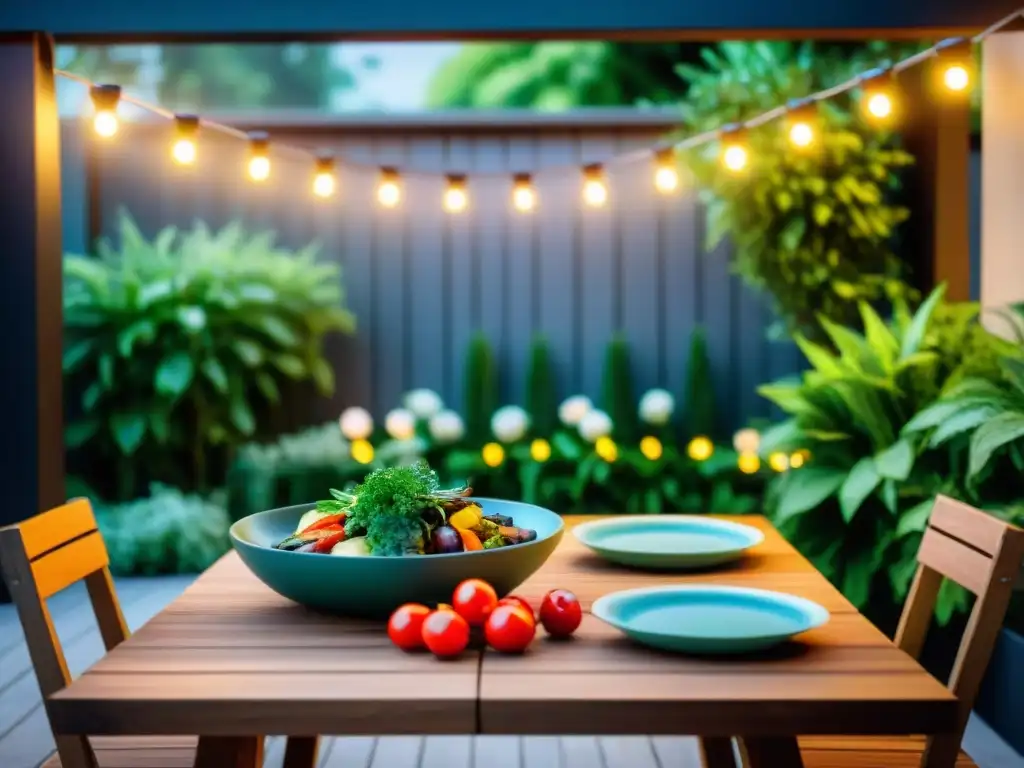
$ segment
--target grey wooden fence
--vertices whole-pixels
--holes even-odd
[[[339,195],[325,203],[310,196],[311,162],[301,157],[277,154],[269,182],[257,186],[244,178],[245,144],[226,138],[202,134],[197,167],[188,170],[173,166],[169,154],[171,134],[167,125],[128,125],[115,142],[97,147],[79,122],[65,125],[65,237],[69,250],[80,250],[95,233],[111,234],[119,207],[127,208],[146,233],[200,219],[216,228],[238,218],[254,229],[273,229],[289,247],[320,240],[326,257],[341,262],[349,301],[359,323],[356,337],[330,347],[340,383],[335,399],[318,407],[318,416],[334,415],[345,404],[364,404],[379,414],[396,404],[404,390],[419,386],[437,389],[448,402],[460,402],[463,352],[474,329],[484,330],[496,349],[504,401],[521,402],[529,342],[535,333],[545,333],[552,347],[560,393],[598,396],[605,343],[620,329],[630,342],[637,391],[657,385],[681,392],[690,334],[698,325],[706,328],[724,431],[769,413],[754,387],[800,366],[794,346],[764,339],[771,317],[765,302],[730,273],[730,249],[703,250],[702,213],[692,190],[667,198],[653,190],[651,167],[645,162],[609,171],[610,203],[603,209],[588,209],[580,204],[580,177],[574,166],[654,143],[671,125],[666,116],[632,111],[555,117],[494,115],[428,116],[415,119],[276,119],[270,127],[272,140],[327,149],[369,167],[361,171],[339,168]],[[375,204],[376,165],[399,165],[426,172],[422,177],[406,176],[402,205],[389,211]],[[473,172],[534,172],[539,207],[527,216],[512,209],[509,199],[510,176],[474,179]],[[430,172],[447,170],[469,173],[470,209],[456,217],[441,211],[442,181]]]

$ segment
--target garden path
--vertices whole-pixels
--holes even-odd
[[[451,737],[351,737],[324,739],[318,768],[700,768],[696,745],[693,739],[678,737],[525,737],[509,736]],[[0,605],[0,768],[37,768],[54,750],[53,740],[15,611],[11,605]],[[50,598],[50,607],[72,674],[80,674],[103,655],[104,650],[83,585],[78,584]],[[134,631],[176,598],[194,578],[189,576],[117,578],[117,589],[128,624]],[[1024,768],[1024,760],[999,740],[981,720],[973,717],[965,738],[965,748],[981,768]],[[280,768],[285,741],[280,737],[268,738],[265,768]]]

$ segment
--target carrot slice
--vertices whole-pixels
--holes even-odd
[[[338,513],[321,518],[316,521],[301,531],[300,534],[333,526],[343,524],[346,517],[346,513]]]
[[[466,551],[476,551],[483,550],[483,545],[479,537],[472,531],[459,528],[455,528],[461,537],[465,552]]]

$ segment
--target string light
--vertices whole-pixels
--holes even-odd
[[[863,82],[861,101],[866,117],[873,122],[884,123],[892,119],[895,108],[895,83],[891,70],[886,70],[867,75]]]
[[[655,170],[654,181],[656,189],[663,194],[671,194],[679,188],[679,177],[674,150],[671,146],[655,151]]]
[[[462,174],[450,174],[446,176],[447,182],[443,201],[445,210],[450,213],[459,213],[465,210],[468,205],[468,194],[466,186],[466,176]]]
[[[514,175],[513,182],[512,199],[514,207],[519,211],[525,213],[530,212],[536,207],[536,194],[530,174],[524,173],[520,173]]]
[[[641,439],[639,446],[642,455],[650,461],[656,461],[662,457],[663,453],[663,447],[661,442],[657,437],[651,436],[646,436]]]
[[[713,455],[714,449],[714,445],[709,438],[702,436],[696,436],[687,444],[687,453],[690,458],[696,461],[704,461],[708,459]]]
[[[781,473],[789,469],[790,465],[790,458],[786,453],[780,452],[774,452],[769,455],[768,459],[769,465],[773,471]]]
[[[530,449],[531,458],[536,462],[541,463],[548,461],[550,459],[552,451],[550,443],[546,439],[540,438],[536,438],[531,442]]]
[[[787,133],[790,143],[799,149],[806,149],[814,143],[816,138],[817,110],[817,103],[809,100],[800,100],[792,103],[788,108],[788,117],[786,121]]]
[[[271,169],[271,163],[268,155],[269,141],[268,135],[264,132],[253,132],[249,134],[250,146],[250,157],[248,165],[248,174],[253,181],[260,182],[264,181],[269,177]]]
[[[322,155],[316,159],[315,171],[312,188],[314,195],[321,198],[327,198],[332,196],[336,189],[336,181],[334,168],[335,164],[333,157],[328,155]]]
[[[401,193],[400,178],[397,169],[390,167],[383,167],[380,172],[380,179],[377,191],[377,197],[379,204],[386,208],[393,208],[397,206],[401,199]]]
[[[756,453],[742,452],[737,458],[737,466],[740,471],[745,474],[754,474],[758,472],[760,468],[760,459]]]
[[[601,207],[607,202],[608,196],[607,186],[604,179],[603,168],[602,164],[591,164],[583,167],[583,175],[584,179],[582,192],[584,201],[589,207]]]
[[[970,40],[963,38],[950,38],[939,43],[936,47],[936,55],[938,62],[937,69],[941,79],[942,86],[948,91],[959,94],[969,91],[972,84],[972,72],[973,66],[972,49]]]
[[[486,466],[493,468],[500,466],[504,462],[505,456],[504,448],[498,443],[491,442],[484,445],[481,451],[481,457]]]
[[[118,131],[119,125],[117,110],[121,97],[121,87],[117,85],[103,84],[99,84],[90,86],[90,95],[94,108],[93,126],[96,133],[103,138],[113,137]]]
[[[196,137],[200,123],[198,117],[190,115],[177,115],[175,119],[176,129],[176,138],[172,148],[172,156],[175,162],[181,165],[194,165],[197,155]]]
[[[745,170],[748,164],[749,154],[746,143],[746,129],[739,125],[734,124],[722,129],[720,155],[723,166],[730,172],[739,173]]]

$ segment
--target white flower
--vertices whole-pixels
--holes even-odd
[[[578,427],[579,433],[582,438],[588,442],[595,443],[599,438],[607,436],[611,433],[613,426],[611,418],[605,412],[595,409],[587,412],[579,422]]]
[[[454,443],[462,438],[465,430],[463,420],[459,414],[451,410],[442,410],[430,419],[428,426],[431,437],[438,443]]]
[[[756,429],[746,428],[738,431],[734,434],[733,443],[735,450],[740,453],[758,454],[760,446],[760,434]]]
[[[639,403],[639,415],[642,421],[648,424],[659,426],[667,424],[673,415],[675,404],[672,394],[664,389],[655,388],[647,391],[642,397]]]
[[[428,419],[434,416],[442,410],[443,404],[441,397],[431,389],[413,389],[405,395],[404,406],[418,419]]]
[[[502,442],[509,443],[514,442],[524,437],[529,427],[529,416],[520,406],[509,405],[498,409],[493,415],[491,421],[491,427],[495,437]]]
[[[400,408],[396,408],[387,413],[385,420],[385,429],[392,438],[398,440],[407,440],[415,437],[416,418],[412,412],[406,409]]]
[[[563,401],[559,408],[558,414],[561,421],[567,426],[577,426],[581,420],[593,407],[592,403],[589,398],[583,395],[578,395],[570,397]]]
[[[345,409],[338,420],[341,433],[346,439],[350,441],[369,438],[373,431],[374,423],[371,414],[364,408],[356,406]]]

